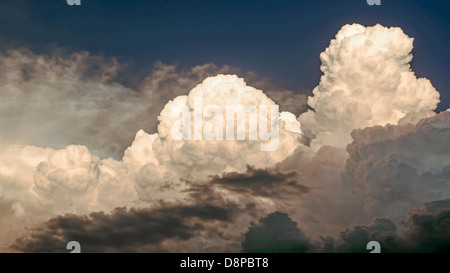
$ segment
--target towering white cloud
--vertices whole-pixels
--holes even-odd
[[[351,142],[350,131],[376,125],[397,124],[400,119],[410,112],[428,112],[435,109],[439,101],[439,94],[427,79],[416,77],[410,66],[412,58],[413,38],[408,37],[400,28],[389,28],[378,25],[367,27],[357,24],[343,26],[329,46],[320,56],[322,62],[321,69],[324,74],[321,78],[319,85],[313,90],[313,96],[309,97],[308,103],[313,109],[301,115],[299,119],[303,127],[308,129],[315,137],[311,144],[316,150],[323,145],[330,145],[343,147]]]
[[[246,85],[244,80],[234,75],[219,75],[207,79],[190,91],[187,96],[179,96],[165,106],[159,117],[158,133],[150,135],[142,131],[138,132],[135,140],[125,153],[123,161],[129,170],[131,175],[148,196],[156,197],[165,190],[168,195],[164,199],[171,199],[175,194],[180,195],[185,184],[180,179],[206,180],[208,176],[222,173],[226,171],[234,171],[245,172],[248,164],[259,168],[270,167],[286,158],[305,143],[299,124],[294,115],[288,112],[282,112],[280,116],[280,127],[278,148],[274,151],[261,151],[262,140],[243,141],[239,140],[174,140],[172,134],[172,127],[182,116],[185,107],[195,112],[195,98],[201,98],[203,103],[200,107],[205,107],[209,105],[218,105],[225,114],[227,105],[255,106],[264,105],[270,106],[275,104],[262,91]],[[246,128],[249,128],[250,118],[246,118]],[[202,126],[208,121],[203,120]],[[237,123],[234,128],[236,133]]]

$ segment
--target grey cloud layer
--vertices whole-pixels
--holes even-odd
[[[450,194],[450,142],[450,112],[446,111],[432,117],[424,119],[416,124],[409,123],[404,125],[367,128],[353,132],[352,136],[354,140],[347,148],[349,155],[346,166],[346,174],[351,184],[355,184],[355,190],[361,190],[364,197],[364,209],[369,216],[381,216],[396,220],[403,219],[407,209],[421,206],[422,202],[448,198]]]
[[[157,117],[165,104],[171,99],[185,93],[206,78],[221,73],[231,73],[240,69],[228,67],[218,67],[212,64],[206,64],[187,69],[180,69],[175,66],[156,63],[148,75],[129,86],[124,83],[127,66],[112,58],[93,56],[86,52],[68,54],[62,51],[55,51],[48,54],[37,55],[25,48],[0,53],[0,123],[2,127],[0,138],[1,144],[23,144],[59,148],[72,144],[85,145],[98,156],[121,158],[125,149],[129,146],[138,130],[155,131],[158,122]],[[306,95],[296,94],[290,90],[271,91],[278,103],[285,105],[281,108],[300,110],[305,109]],[[253,73],[246,73],[249,79],[262,88],[268,86],[266,82],[258,80],[258,76]]]
[[[219,68],[213,65],[198,66],[187,70],[179,70],[174,66],[157,63],[148,76],[134,89],[125,86],[119,82],[118,75],[124,69],[116,60],[93,56],[86,52],[76,53],[69,55],[62,52],[55,52],[50,55],[38,55],[26,49],[19,49],[0,54],[0,102],[0,119],[3,129],[0,134],[0,139],[3,144],[22,144],[60,148],[70,144],[83,144],[102,157],[113,156],[120,159],[138,130],[143,129],[150,131],[155,129],[157,124],[157,115],[168,100],[191,89],[205,77],[227,70],[227,68]]]

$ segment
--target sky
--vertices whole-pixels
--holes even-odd
[[[369,241],[379,241],[382,252],[450,252],[450,80],[448,76],[450,5],[447,1],[382,1],[381,6],[370,6],[364,0],[330,1],[150,1],[81,0],[81,6],[68,6],[65,1],[1,0],[0,5],[0,252],[67,252],[68,241],[79,241],[82,252],[368,252],[366,246]],[[241,122],[226,123],[229,106],[258,110],[258,115],[246,114]],[[251,139],[251,128],[260,130]],[[232,129],[233,138],[223,138]]]
[[[448,30],[450,26],[449,12],[450,4],[446,0],[384,1],[381,6],[369,6],[364,0],[320,1],[231,1],[200,1],[90,0],[84,0],[81,6],[68,6],[65,1],[3,0],[0,5],[0,32],[3,37],[28,45],[37,50],[44,50],[53,44],[71,51],[86,50],[92,53],[113,56],[141,67],[148,67],[156,61],[188,67],[208,63],[220,65],[229,65],[256,72],[277,82],[286,88],[301,92],[310,92],[320,78],[318,54],[325,49],[329,41],[342,25],[355,22],[365,25],[381,24],[385,26],[398,26],[415,39],[413,67],[418,76],[430,78],[442,95],[438,111],[445,110],[450,104],[450,80],[446,72],[450,57],[447,47],[450,41]]]

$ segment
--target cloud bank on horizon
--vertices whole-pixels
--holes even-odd
[[[120,64],[81,53],[65,56],[57,52],[50,56],[37,55],[27,50],[12,50],[0,55],[0,118],[3,129],[0,133],[0,251],[65,252],[65,243],[76,239],[87,252],[273,251],[314,252],[364,252],[368,240],[377,239],[388,252],[431,252],[448,251],[450,199],[450,111],[435,113],[440,95],[426,78],[417,78],[411,68],[413,40],[399,28],[389,28],[379,25],[368,27],[354,24],[343,26],[321,56],[323,77],[306,102],[311,109],[306,110],[304,97],[287,90],[264,92],[247,84],[242,78],[227,73],[230,69],[206,65],[179,72],[173,67],[160,64],[136,89],[124,86],[116,80]],[[260,141],[173,140],[169,130],[180,117],[183,106],[194,110],[194,96],[201,96],[204,104],[216,104],[223,108],[228,104],[251,105],[280,104],[279,148],[271,152],[260,151]]]

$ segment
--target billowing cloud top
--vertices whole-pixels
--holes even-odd
[[[227,105],[256,106],[265,105],[270,106],[275,104],[262,91],[246,85],[244,80],[234,75],[219,75],[206,79],[198,85],[186,96],[180,96],[166,104],[159,117],[158,133],[150,135],[142,131],[138,132],[135,141],[125,152],[123,160],[134,179],[149,196],[156,196],[164,184],[172,194],[171,186],[184,186],[179,182],[173,183],[181,178],[188,178],[196,180],[203,180],[211,175],[220,174],[226,171],[245,171],[248,165],[260,168],[270,167],[284,159],[300,146],[304,146],[304,139],[300,129],[300,125],[293,114],[286,112],[281,113],[280,117],[279,140],[278,148],[273,152],[261,151],[260,145],[261,140],[254,141],[224,140],[174,140],[171,133],[174,123],[181,118],[185,108],[195,112],[195,98],[201,98],[204,105],[218,105],[225,114]],[[246,118],[246,126],[248,129],[250,120]],[[237,124],[235,124],[235,133],[237,130]],[[177,188],[176,193],[182,192]],[[201,121],[203,125],[207,121]],[[174,197],[170,195],[169,199]]]
[[[425,115],[436,109],[439,99],[439,94],[431,84],[429,80],[423,78],[417,79],[409,64],[412,59],[413,39],[409,37],[399,28],[389,28],[378,25],[367,27],[357,24],[343,26],[325,51],[319,55],[322,62],[321,69],[324,74],[321,78],[319,84],[313,91],[313,96],[309,97],[307,104],[313,108],[299,117],[303,127],[308,128],[311,133],[315,135],[312,145],[317,148],[323,145],[330,145],[343,147],[351,142],[350,132],[355,129],[361,129],[369,126],[395,124],[407,114],[411,112]]]

